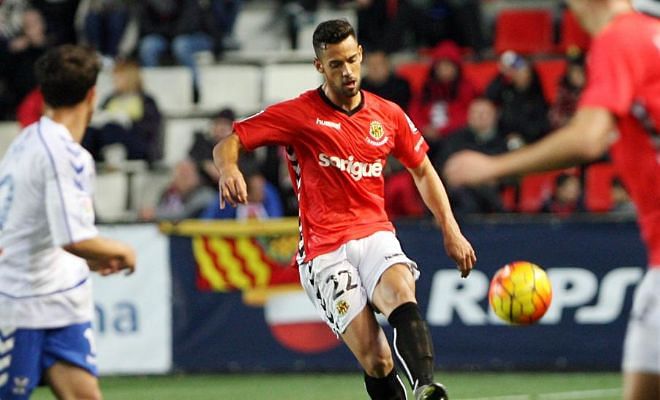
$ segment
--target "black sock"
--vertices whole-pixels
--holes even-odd
[[[411,385],[414,389],[420,386],[428,384],[433,382],[434,354],[432,341],[429,330],[426,323],[422,318],[418,305],[412,302],[407,302],[394,309],[387,320],[394,329],[394,347],[397,357],[404,368]]]
[[[393,368],[391,372],[386,377],[380,378],[376,378],[369,376],[365,371],[364,375],[364,379],[367,392],[372,400],[405,400],[406,398],[405,388],[398,376],[395,368]]]

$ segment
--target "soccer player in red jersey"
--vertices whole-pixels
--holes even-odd
[[[510,175],[562,168],[582,162],[598,159],[609,149],[615,167],[637,208],[640,228],[649,256],[649,269],[636,293],[625,342],[623,361],[625,399],[660,399],[660,127],[660,20],[635,11],[628,0],[568,0],[569,5],[586,30],[592,34],[593,40],[587,62],[588,81],[581,98],[578,110],[567,126],[551,134],[541,141],[505,155],[490,157],[471,152],[460,154],[449,160],[444,172],[447,179],[452,185],[475,184]]]
[[[290,173],[299,201],[300,240],[297,260],[302,286],[326,322],[351,350],[364,369],[366,389],[372,399],[406,399],[405,389],[395,370],[390,346],[374,315],[375,309],[384,314],[394,329],[394,348],[418,399],[447,399],[445,388],[433,380],[433,348],[428,328],[419,310],[415,296],[415,281],[419,275],[416,264],[404,254],[385,211],[383,173],[388,155],[396,156],[410,171],[421,194],[442,229],[445,249],[465,278],[477,260],[472,247],[462,234],[453,216],[443,185],[425,153],[428,147],[421,134],[398,106],[373,94],[360,90],[362,49],[350,24],[342,19],[322,22],[314,31],[313,42],[316,55],[314,66],[326,79],[320,88],[302,93],[299,97],[270,106],[260,113],[234,124],[234,133],[214,147],[214,161],[220,173],[219,186],[222,206],[226,202],[233,205],[246,201],[246,185],[236,163],[240,149],[252,150],[259,146],[273,144],[286,146]]]

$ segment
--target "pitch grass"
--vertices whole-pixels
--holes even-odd
[[[245,399],[292,400],[367,400],[361,375],[353,373],[339,374],[328,373],[310,374],[241,374],[153,376],[135,377],[105,377],[100,380],[105,400],[241,400]],[[621,379],[619,373],[446,373],[441,371],[436,374],[447,386],[452,400],[488,398],[501,397],[493,400],[564,400],[597,399],[602,400],[621,399]],[[39,388],[31,399],[42,400],[54,398],[46,388]]]

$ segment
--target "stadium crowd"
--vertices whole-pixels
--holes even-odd
[[[430,144],[429,156],[439,173],[450,154],[467,149],[495,155],[537,141],[554,128],[562,126],[574,112],[584,81],[584,54],[590,43],[578,32],[569,37],[571,16],[558,1],[556,9],[541,11],[550,17],[550,45],[518,42],[507,37],[496,21],[488,25],[478,0],[452,1],[396,1],[378,0],[336,1],[282,0],[275,3],[275,18],[283,17],[292,48],[296,48],[297,29],[322,5],[353,10],[357,18],[358,33],[365,50],[365,71],[362,87],[402,106]],[[167,116],[141,82],[140,69],[180,63],[191,72],[191,98],[195,104],[201,99],[197,52],[206,52],[218,63],[226,52],[241,49],[233,30],[244,2],[240,0],[147,0],[139,2],[120,0],[1,0],[0,5],[0,120],[16,120],[27,126],[43,113],[43,100],[36,86],[32,65],[48,48],[65,43],[85,43],[96,49],[112,72],[113,93],[103,98],[83,144],[104,169],[121,169],[125,161],[143,161],[150,170],[162,170],[164,126]],[[266,218],[297,214],[296,198],[288,179],[282,149],[272,148],[245,157],[244,161],[253,195],[246,209],[215,213],[217,173],[210,162],[212,145],[231,131],[231,122],[237,117],[235,110],[225,108],[210,116],[207,132],[189,132],[195,138],[186,158],[171,168],[170,179],[155,203],[141,206],[133,215],[138,220],[204,218]],[[477,188],[448,187],[456,214],[516,212],[535,213],[546,212],[564,216],[579,212],[604,212],[624,210],[634,214],[607,159],[566,171],[492,182]],[[386,172],[387,209],[391,218],[428,216],[408,174],[402,174],[402,167],[391,161]],[[414,53],[415,57],[401,62],[400,52]],[[529,14],[519,19],[529,25]]]

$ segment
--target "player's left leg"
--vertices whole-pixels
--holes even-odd
[[[366,241],[365,259],[360,268],[371,303],[388,318],[389,323],[394,329],[394,350],[408,377],[417,399],[446,399],[447,395],[443,386],[433,381],[434,353],[430,332],[417,304],[415,293],[415,281],[419,274],[415,263],[406,257],[393,233],[389,232],[378,232]]]
[[[433,379],[434,365],[434,351],[429,329],[421,314],[415,298],[415,285],[414,278],[409,265],[395,264],[387,269],[382,275],[374,290],[372,302],[387,318],[394,331],[393,345],[397,356],[406,373],[409,380],[418,398],[425,399],[440,399],[445,398],[444,388],[434,383]],[[431,392],[437,392],[436,396],[431,398]],[[421,392],[429,392],[422,397]]]
[[[405,388],[399,377],[395,368],[390,348],[384,333],[376,320],[372,308],[366,304],[363,309],[352,320],[346,329],[341,335],[343,341],[349,348],[364,369],[364,380],[366,389],[371,399],[378,400],[406,400]]]
[[[102,398],[97,378],[96,355],[91,324],[87,322],[56,329],[48,329],[44,345],[44,353],[42,365],[45,372],[45,379],[58,399],[63,400],[98,400]]]

